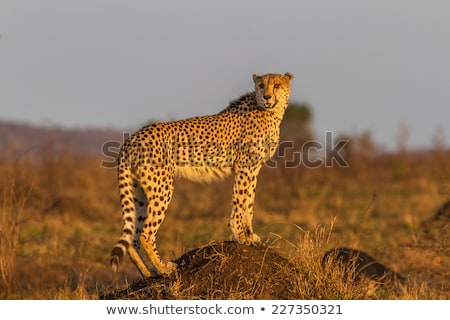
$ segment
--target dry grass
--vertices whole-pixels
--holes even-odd
[[[254,228],[268,243],[292,259],[296,259],[300,277],[295,280],[295,290],[300,299],[450,299],[450,252],[448,219],[434,219],[435,211],[450,198],[450,166],[448,154],[435,158],[426,153],[418,154],[387,155],[376,159],[361,159],[356,155],[350,160],[350,168],[287,169],[280,167],[262,169],[256,196]],[[100,167],[100,159],[71,156],[70,150],[57,151],[50,148],[37,156],[23,156],[13,161],[0,158],[0,222],[0,298],[5,299],[95,299],[105,292],[123,287],[140,277],[133,266],[126,258],[118,274],[113,275],[108,266],[109,252],[120,234],[121,220],[115,170]],[[230,239],[227,223],[230,210],[232,179],[223,182],[210,185],[200,185],[185,181],[177,181],[175,194],[166,219],[159,234],[159,248],[164,260],[176,259],[189,250],[210,242]],[[374,287],[372,283],[343,281],[342,270],[320,265],[321,257],[327,249],[342,246],[363,250],[407,278],[407,284],[390,289]],[[184,298],[190,298],[190,288],[177,283],[171,289]],[[232,290],[227,298],[251,298],[251,294]],[[212,287],[210,298],[217,296]]]

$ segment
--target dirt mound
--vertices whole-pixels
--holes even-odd
[[[342,266],[344,269],[344,274],[345,278],[351,277],[358,280],[364,277],[376,281],[382,285],[391,283],[397,280],[404,283],[405,278],[379,262],[364,252],[356,249],[348,248],[335,248],[325,253],[322,261],[322,265],[325,266],[328,262],[335,266]]]
[[[128,288],[104,295],[100,299],[191,299],[195,298],[202,299],[296,299],[294,286],[296,282],[297,272],[294,264],[271,248],[262,246],[252,247],[240,245],[232,241],[208,245],[189,251],[176,260],[179,267],[174,273],[166,277],[152,277],[134,282]]]
[[[372,290],[373,286],[388,288],[399,281],[403,282],[404,278],[362,251],[348,248],[335,248],[320,256],[309,259],[304,257],[291,260],[278,253],[276,248],[263,246],[251,247],[229,241],[207,245],[190,251],[174,261],[178,264],[177,270],[169,276],[161,276],[138,280],[127,287],[101,296],[100,299],[206,299],[210,300],[243,299],[284,300],[293,299],[323,299],[331,296],[346,299],[357,299],[364,290]]]
[[[434,218],[436,220],[443,220],[450,221],[450,201],[447,201],[437,210],[435,215]]]

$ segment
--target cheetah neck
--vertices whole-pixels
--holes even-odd
[[[229,106],[224,110],[231,110],[247,108],[250,110],[258,109],[258,106],[256,102],[256,95],[254,91],[243,95],[240,97],[230,102]]]

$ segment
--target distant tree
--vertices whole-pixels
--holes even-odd
[[[308,124],[311,122],[312,118],[312,113],[311,109],[309,105],[305,103],[301,103],[295,102],[289,104],[285,114],[285,119],[297,121],[304,124]]]
[[[291,102],[288,106],[283,119],[280,130],[280,143],[278,149],[278,157],[274,158],[280,171],[279,178],[283,180],[285,188],[279,192],[286,192],[290,194],[294,197],[298,197],[298,180],[302,170],[298,170],[301,163],[301,158],[305,156],[307,151],[303,149],[306,142],[313,140],[312,125],[313,114],[309,105],[305,103]]]
[[[312,139],[313,137],[311,126],[313,115],[310,107],[307,103],[293,102],[288,105],[281,127],[281,139],[286,140],[294,141],[296,145],[301,145],[305,142]]]

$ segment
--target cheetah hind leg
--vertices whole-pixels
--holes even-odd
[[[152,273],[162,275],[167,275],[172,273],[177,268],[177,264],[173,262],[169,262],[165,264],[160,257],[156,247],[156,243],[148,238],[142,233],[140,237],[142,247],[151,263],[152,263],[153,267]]]
[[[130,258],[135,265],[137,267],[141,274],[144,278],[148,278],[155,274],[155,273],[150,271],[144,263],[138,253],[134,247],[129,247],[128,250],[128,254]]]
[[[157,274],[152,270],[150,270],[144,262],[139,254],[140,248],[139,239],[140,231],[142,230],[143,224],[144,218],[145,220],[148,204],[143,189],[137,186],[133,187],[133,193],[135,196],[134,205],[137,211],[137,216],[135,229],[135,233],[132,245],[128,246],[128,253],[132,261],[138,269],[144,278],[147,278]]]
[[[168,206],[172,198],[173,192],[173,172],[161,170],[158,176],[160,177],[160,180],[156,181],[158,185],[160,185],[159,191],[144,189],[148,204],[147,209],[147,215],[144,221],[142,230],[139,236],[139,241],[143,250],[153,266],[155,272],[161,275],[172,273],[177,268],[177,264],[173,262],[164,263],[159,255],[156,244],[156,235],[165,217]]]

